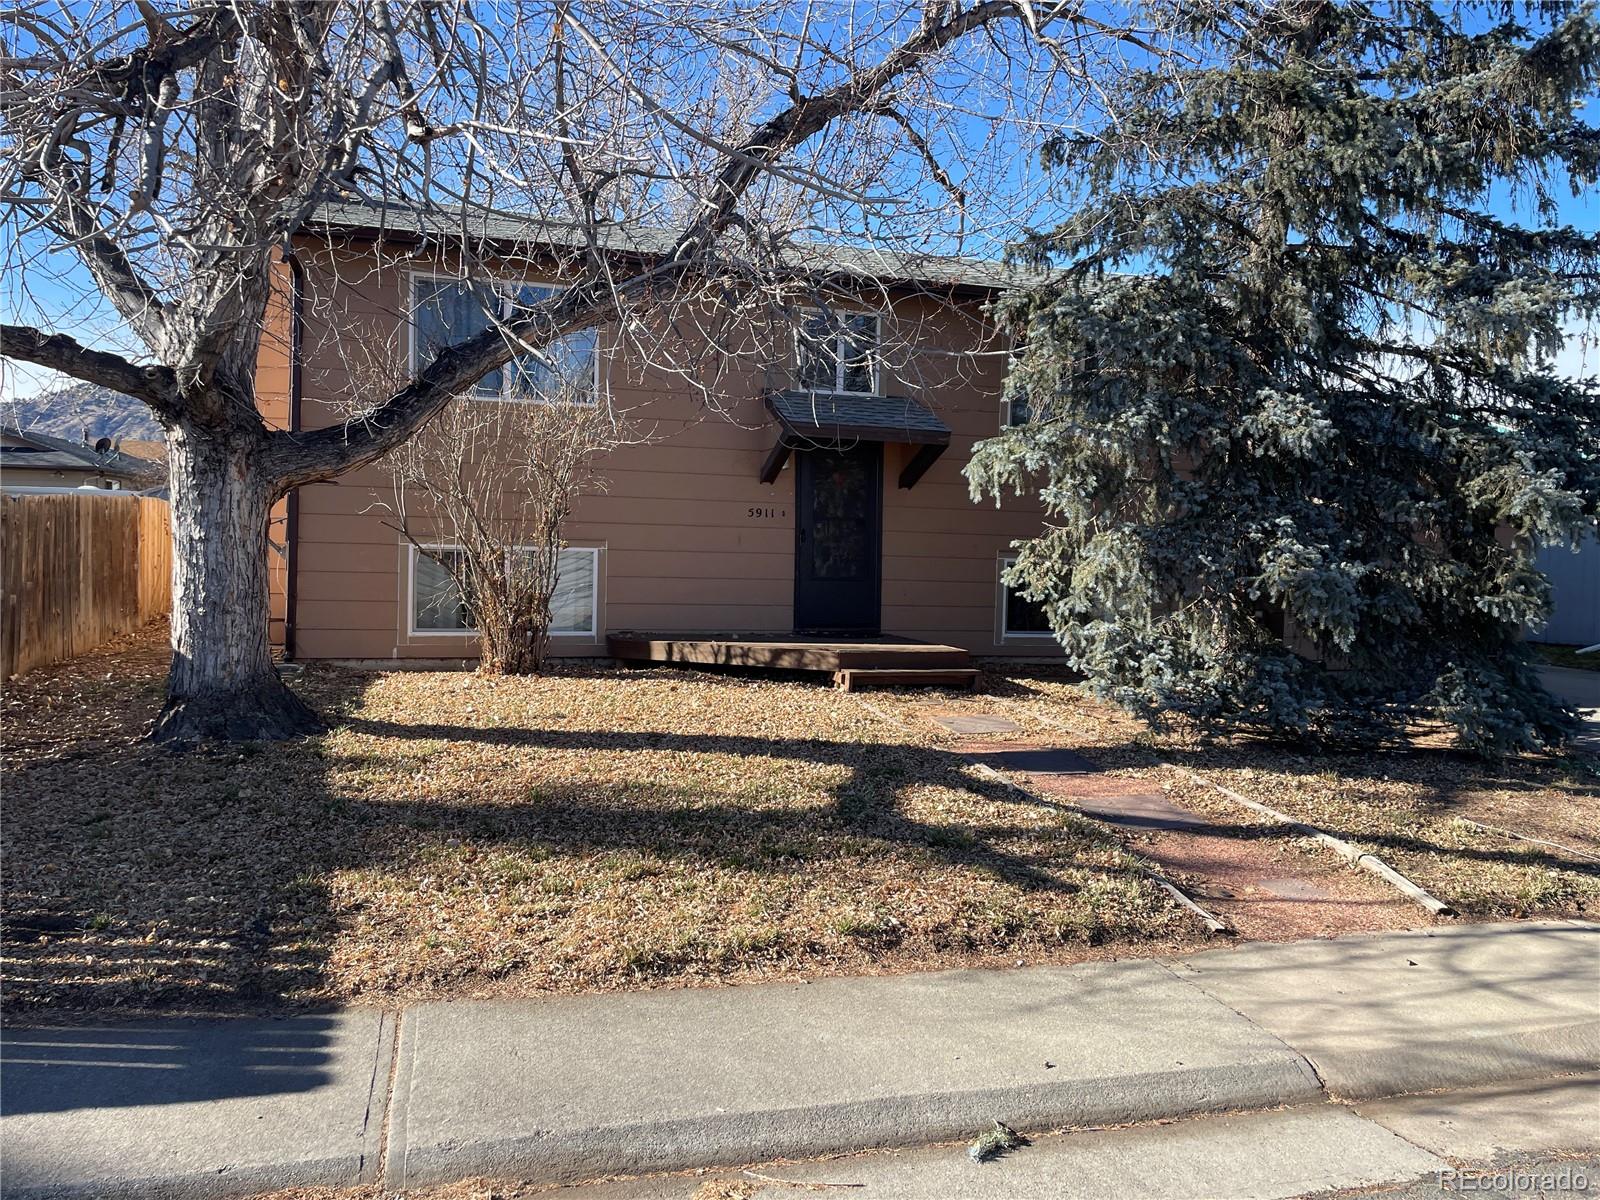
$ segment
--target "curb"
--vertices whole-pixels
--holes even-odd
[[[1330,1098],[1339,1101],[1366,1101],[1398,1096],[1591,1072],[1600,1066],[1600,1019],[1482,1039],[1415,1043],[1400,1049],[1390,1048],[1361,1055],[1342,1055],[1326,1089]]]
[[[547,1130],[496,1139],[450,1141],[406,1148],[393,1145],[384,1187],[395,1189],[444,1184],[474,1176],[515,1178],[533,1184],[568,1184],[614,1175],[646,1175],[966,1140],[1002,1114],[1006,1123],[1024,1130],[1151,1123],[1198,1115],[1275,1108],[1329,1100],[1312,1067],[1297,1055],[1275,1064],[1239,1064],[1229,1068],[1080,1080],[1065,1085],[899,1096],[884,1101],[725,1114],[719,1116],[568,1130]]]

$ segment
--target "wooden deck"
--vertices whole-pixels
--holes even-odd
[[[962,648],[898,638],[855,640],[784,633],[735,632],[659,633],[625,631],[607,635],[607,654],[622,661],[827,672],[860,671],[959,671],[971,668],[969,653]]]

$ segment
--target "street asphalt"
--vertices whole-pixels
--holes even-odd
[[[379,1177],[379,1131],[388,1126],[380,1177],[392,1189],[479,1175],[555,1182],[965,1139],[997,1117],[1022,1130],[1109,1125],[1283,1107],[1276,1113],[1206,1118],[1222,1172],[1227,1137],[1257,1149],[1263,1191],[1230,1188],[1208,1194],[1274,1196],[1359,1185],[1331,1168],[1341,1159],[1385,1165],[1359,1186],[1412,1180],[1443,1156],[1445,1118],[1329,1104],[1445,1088],[1533,1081],[1600,1068],[1600,925],[1574,921],[1449,927],[1290,944],[1257,943],[1172,959],[542,999],[421,1005],[393,1017],[369,1009],[268,1021],[187,1021],[51,1029],[7,1027],[0,1040],[4,1196],[224,1196],[296,1183],[351,1184]],[[1147,1196],[1209,1193],[1172,1191],[1197,1167],[1179,1155],[1166,1169],[1150,1160]],[[1118,1169],[1116,1152],[1074,1141],[1086,1177]],[[1294,1160],[1305,1166],[1298,1192],[1273,1191]],[[1037,1147],[1012,1156],[1019,1170],[1045,1169]],[[1478,1137],[1494,1137],[1490,1123],[1473,1118]]]

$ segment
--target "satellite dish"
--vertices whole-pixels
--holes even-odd
[[[110,437],[102,436],[94,443],[94,453],[103,455],[109,452],[112,448],[112,441]]]

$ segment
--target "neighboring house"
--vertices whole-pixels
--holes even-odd
[[[117,441],[117,449],[124,455],[152,464],[155,472],[159,475],[164,475],[166,470],[166,443],[159,439],[143,439],[125,438]]]
[[[113,448],[108,438],[93,446],[31,431],[25,432],[12,424],[0,424],[0,489],[11,491],[23,488],[83,488],[137,490],[158,485],[163,473],[160,465]]]
[[[744,351],[723,357],[725,411],[713,412],[674,374],[634,360],[606,328],[568,339],[564,355],[592,372],[597,393],[642,416],[654,440],[615,451],[601,463],[606,488],[583,498],[567,526],[551,648],[554,655],[604,655],[606,633],[813,632],[919,639],[996,657],[1058,654],[1036,607],[1008,594],[999,580],[1013,541],[1039,532],[1043,513],[1034,497],[974,504],[962,472],[974,442],[1002,430],[1005,354],[983,309],[1007,277],[997,264],[821,247],[805,250],[806,272],[829,279],[828,316],[798,304],[791,328],[762,351],[754,334]],[[350,204],[322,209],[315,236],[300,237],[260,357],[257,395],[269,423],[308,430],[340,420],[362,358],[378,346],[414,359],[421,345],[474,332],[484,318],[438,268],[450,228],[431,231],[414,216]],[[375,465],[298,491],[277,513],[270,541],[282,550],[273,573],[273,638],[301,659],[443,659],[471,656],[475,640],[446,573],[407,542],[377,502],[393,492],[387,471]],[[551,244],[512,217],[484,217],[485,243],[511,248]],[[474,403],[514,402],[515,370],[487,377]]]
[[[1550,621],[1530,639],[1546,643],[1585,646],[1600,642],[1600,540],[1590,536],[1576,552],[1563,545],[1542,547],[1535,564],[1550,580],[1553,605]]]

